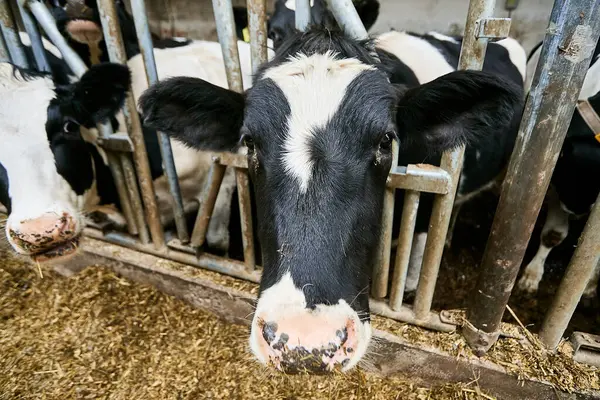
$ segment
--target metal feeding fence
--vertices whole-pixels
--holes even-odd
[[[536,75],[527,103],[488,245],[464,326],[464,334],[474,349],[485,353],[498,337],[499,326],[545,194],[591,57],[591,52],[600,32],[600,4],[595,0],[555,0]],[[127,133],[113,133],[110,124],[100,126],[99,145],[106,150],[127,225],[127,233],[104,232],[96,227],[85,229],[88,236],[186,264],[255,282],[260,281],[260,267],[256,265],[250,186],[245,155],[214,152],[191,235],[188,230],[170,142],[166,135],[159,133],[160,149],[171,195],[175,231],[165,231],[161,224],[140,121],[133,96],[129,93],[124,108]],[[455,331],[456,323],[431,309],[437,279],[463,161],[464,147],[443,154],[440,166],[394,166],[389,174],[383,209],[382,234],[372,277],[371,310],[384,316],[440,331]],[[0,0],[0,60],[49,72],[38,25],[54,44],[75,74],[81,76],[87,68],[60,34],[53,18],[43,2],[35,0],[19,0],[17,9],[11,9],[7,0]],[[582,237],[541,331],[541,339],[549,348],[555,348],[562,337],[600,254],[600,202],[596,202]],[[235,168],[243,246],[243,262],[195,251],[204,244],[209,223],[226,168]],[[488,41],[508,36],[511,18],[492,18],[495,0],[470,0],[458,69],[481,70]],[[229,89],[242,92],[242,77],[231,0],[212,0],[219,41],[221,45]],[[421,192],[435,195],[419,281],[413,305],[404,304],[404,288]],[[267,60],[266,0],[247,0],[252,71]],[[125,64],[127,59],[114,0],[97,0],[110,61]],[[149,85],[156,82],[158,78],[144,0],[130,0],[136,31]],[[329,8],[342,28],[358,40],[368,36],[351,0],[328,0]],[[394,211],[394,194],[397,189],[406,190],[391,280],[392,226]],[[35,65],[28,65],[15,20],[18,14],[30,39]],[[296,0],[296,27],[303,31],[310,21],[309,0]]]

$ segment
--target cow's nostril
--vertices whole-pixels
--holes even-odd
[[[340,339],[340,345],[342,345],[347,341],[348,337],[348,330],[346,327],[341,330],[337,330],[336,332],[336,336]]]
[[[265,341],[270,344],[275,340],[276,334],[278,327],[277,323],[273,322],[268,322],[270,323],[265,323],[262,330],[262,334]]]

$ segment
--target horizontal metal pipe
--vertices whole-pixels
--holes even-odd
[[[185,218],[183,202],[170,140],[168,136],[161,132],[157,132],[158,136],[164,169],[168,182],[174,219],[179,239],[184,243],[189,242],[189,235]],[[142,56],[149,86],[158,82],[158,75],[153,48],[153,43],[148,23],[146,9],[144,0],[131,0],[131,8],[132,12],[139,45]]]
[[[165,247],[164,234],[160,220],[146,148],[143,135],[142,127],[133,96],[129,90],[123,111],[126,121],[127,129],[134,146],[134,160],[148,226],[152,240],[157,249]],[[98,9],[102,25],[104,40],[108,50],[110,61],[127,65],[127,59],[120,28],[115,2],[111,0],[98,0]]]
[[[198,256],[166,247],[163,249],[157,249],[153,246],[140,244],[134,237],[115,232],[110,232],[105,235],[96,229],[86,228],[83,233],[89,237],[137,250],[160,257],[220,273],[253,282],[258,283],[261,275],[259,270],[248,271],[243,263],[207,254],[202,254]]]
[[[238,200],[240,213],[241,229],[243,243],[244,261],[248,270],[254,270],[256,266],[255,255],[253,232],[252,215],[252,206],[250,196],[250,183],[247,170],[239,169],[235,170],[238,193]]]
[[[214,0],[212,1],[217,31],[218,39],[221,45],[226,71],[228,85],[231,90],[238,92],[243,92],[243,87],[236,33],[234,22],[233,10],[231,0]]]
[[[490,234],[480,267],[478,281],[471,296],[467,314],[469,325],[463,332],[469,344],[477,354],[482,354],[490,348],[497,338],[500,324],[540,210],[574,110],[576,101],[589,66],[592,53],[600,33],[600,3],[596,0],[556,0],[552,12],[532,86],[525,108],[518,135],[508,167]]]
[[[0,0],[0,32],[4,38],[4,43],[8,51],[12,63],[22,68],[27,68],[29,67],[26,55],[19,37],[19,30],[9,3],[9,0]]]
[[[542,343],[550,349],[555,349],[561,340],[584,291],[596,268],[600,266],[600,196],[599,196],[588,219],[575,251],[548,312],[545,317],[539,336]]]
[[[31,48],[38,71],[50,72],[50,68],[46,56],[40,32],[35,21],[27,7],[23,5],[21,0],[16,1],[25,30],[29,37],[31,44]]]
[[[411,190],[422,192],[445,194],[449,192],[451,187],[451,177],[449,173],[440,167],[426,164],[409,164],[407,167],[401,166],[393,168],[389,175],[387,183],[388,187]]]
[[[311,21],[311,9],[309,0],[295,0],[295,23],[296,29],[304,32]]]
[[[266,30],[267,24],[266,0],[247,0],[248,12],[248,21],[250,38],[251,56],[251,64],[253,73],[255,73],[260,65],[266,62],[268,57],[267,40],[267,34]]]
[[[456,326],[454,325],[445,323],[441,321],[439,314],[430,311],[425,318],[417,318],[412,309],[404,305],[398,310],[392,310],[386,302],[373,299],[370,299],[369,304],[371,312],[378,314],[382,316],[407,323],[425,328],[443,332],[452,332],[456,330]]]
[[[200,205],[194,226],[190,243],[194,247],[199,247],[203,245],[205,241],[211,216],[213,212],[220,187],[225,173],[226,167],[222,165],[218,164],[219,160],[218,158],[213,158],[213,163],[209,169],[206,178],[205,185],[200,196]]]
[[[27,2],[28,6],[38,23],[52,42],[59,50],[64,60],[76,76],[80,77],[86,72],[87,68],[85,64],[78,55],[68,44],[57,28],[55,20],[43,2],[35,0]]]
[[[398,245],[396,251],[396,256],[389,303],[392,310],[400,310],[402,305],[407,274],[411,250],[417,215],[420,196],[419,192],[409,190],[405,192],[402,217],[398,239]]]

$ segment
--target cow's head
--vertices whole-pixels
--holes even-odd
[[[379,238],[382,203],[387,177],[392,165],[392,142],[398,139],[404,151],[427,149],[432,153],[438,153],[466,142],[501,132],[508,126],[516,108],[520,107],[520,91],[504,79],[480,72],[455,72],[419,87],[408,89],[395,87],[370,54],[366,45],[347,38],[341,33],[316,28],[292,37],[281,46],[274,59],[260,68],[252,88],[242,95],[194,78],[172,78],[149,88],[141,98],[140,104],[146,123],[197,149],[232,150],[242,145],[247,147],[247,158],[257,204],[258,224],[264,267],[257,306],[252,324],[250,341],[251,349],[258,359],[285,371],[327,371],[339,367],[346,370],[354,366],[366,352],[371,336],[368,298],[371,269]]]
[[[8,63],[0,63],[0,178],[0,201],[8,210],[9,214],[5,227],[8,241],[16,252],[41,260],[45,260],[72,253],[76,250],[77,240],[83,226],[83,213],[88,205],[97,201],[96,178],[102,171],[103,161],[96,149],[82,138],[80,127],[92,127],[98,122],[114,116],[122,104],[130,83],[130,74],[126,67],[115,64],[101,64],[87,71],[78,82],[65,86],[56,86],[50,76],[21,70]]]
[[[88,66],[101,62],[105,62],[109,60],[106,44],[104,40],[100,16],[96,0],[47,0],[59,30],[73,48]],[[140,52],[133,18],[127,11],[123,0],[115,0],[118,19],[127,56],[131,57]]]

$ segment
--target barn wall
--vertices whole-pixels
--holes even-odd
[[[432,30],[453,34],[462,33],[469,1],[465,0],[381,0],[381,10],[379,18],[372,30],[373,33],[386,31],[392,29],[425,32]],[[211,0],[146,0],[152,29],[163,36],[185,36],[196,39],[216,40],[216,33],[213,17]],[[517,10],[513,12],[513,19],[511,36],[519,40],[528,51],[538,42],[542,40],[552,6],[554,0],[521,0]],[[509,16],[504,9],[504,0],[497,0],[495,17]],[[245,0],[233,0],[234,5],[245,5]],[[272,8],[273,0],[268,0],[268,8]]]

